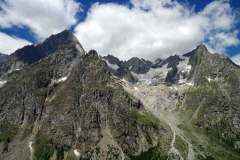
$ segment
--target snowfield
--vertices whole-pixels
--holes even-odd
[[[172,68],[167,68],[168,64],[165,64],[165,65],[159,68],[151,68],[147,73],[143,74],[137,74],[133,72],[132,71],[132,75],[136,77],[137,78],[139,82],[143,82],[149,85],[159,82],[164,82],[166,78],[167,74],[171,69]]]
[[[2,88],[7,82],[8,81],[0,80],[0,88]]]
[[[108,67],[114,70],[120,69],[119,68],[119,66],[115,64],[110,63],[108,60],[104,59],[105,62],[107,63]]]

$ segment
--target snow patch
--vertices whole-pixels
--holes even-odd
[[[138,87],[134,87],[134,90],[139,90],[139,88]]]
[[[64,82],[68,79],[68,76],[63,76],[65,77],[62,77],[58,79],[52,79],[51,85]],[[53,99],[55,98],[54,96]]]
[[[123,78],[124,79],[120,79],[125,83],[129,83],[128,82],[127,80]]]
[[[209,77],[205,78],[209,81],[207,82],[212,82],[210,81],[214,80]]]
[[[68,78],[68,76],[63,76],[65,77],[62,77],[58,79],[53,80],[52,84],[53,82],[53,84],[56,83],[60,83],[66,81]]]
[[[73,151],[76,157],[80,157],[81,154],[80,153],[77,149],[73,149],[75,150]]]
[[[129,70],[130,70],[134,67],[132,66],[133,65],[129,66]]]
[[[186,79],[184,78],[180,75],[180,78],[178,82],[179,84],[183,84],[186,83]]]
[[[149,85],[153,84],[157,82],[164,82],[166,78],[167,74],[171,69],[171,68],[166,67],[169,65],[167,64],[166,64],[160,68],[151,68],[147,73],[141,74],[137,74],[133,72],[131,72],[140,82],[144,82],[144,83]]]
[[[68,77],[66,76],[64,77],[63,77],[57,80],[57,82],[62,82],[66,81]]]
[[[180,78],[178,82],[180,84],[187,83],[187,78],[192,68],[192,66],[188,64],[189,62],[189,58],[187,57],[182,57],[184,56],[180,57],[184,60],[180,61],[177,67],[180,77]]]
[[[31,153],[33,153],[33,147],[32,146],[33,142],[31,140],[28,145]]]
[[[108,61],[109,60],[104,59],[105,62],[107,63],[108,67],[114,70],[116,70],[120,67],[116,64],[113,64]]]
[[[0,88],[1,88],[8,82],[6,81],[1,81],[0,79]]]
[[[189,82],[185,83],[186,85],[190,86],[194,86],[194,82]]]
[[[176,91],[178,90],[178,87],[174,85],[169,87],[171,88],[169,89]]]
[[[48,96],[46,99],[46,101],[51,102],[56,98],[56,94],[53,95],[53,96],[49,98]]]
[[[207,77],[206,78],[208,82],[214,81],[218,81],[218,77],[215,78]]]

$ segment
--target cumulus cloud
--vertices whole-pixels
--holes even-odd
[[[10,36],[4,33],[0,32],[0,53],[8,54],[12,53],[17,49],[22,47],[28,44],[29,44],[31,43],[27,41],[16,37]]]
[[[231,59],[235,64],[240,65],[240,53],[236,55],[232,57],[231,58]]]
[[[5,1],[0,1],[0,27],[3,28],[16,27],[21,27],[25,26],[30,28],[33,33],[40,39],[47,37],[52,34],[59,32],[65,29],[70,27],[77,22],[76,15],[80,8],[80,4],[73,0],[9,0]]]
[[[239,40],[237,37],[238,32],[234,28],[235,19],[234,14],[230,6],[228,1],[215,1],[209,4],[201,11],[196,13],[192,8],[189,8],[175,1],[169,0],[131,0],[132,7],[110,3],[104,4],[94,4],[89,11],[85,21],[79,23],[75,29],[75,34],[86,49],[96,49],[101,55],[112,54],[122,59],[127,59],[135,56],[153,60],[157,58],[164,58],[173,54],[182,54],[192,49],[201,43],[205,43],[212,50],[220,52],[224,52],[227,47],[239,44]]]

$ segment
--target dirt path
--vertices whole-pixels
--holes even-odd
[[[178,157],[179,160],[184,160],[184,159],[178,150],[177,148],[176,150],[174,143],[175,145],[176,139],[176,134],[175,130],[171,127],[171,124],[169,125],[173,133],[173,138],[170,145],[171,147],[168,153],[168,159],[166,160],[172,160],[171,157],[171,153],[174,157]]]

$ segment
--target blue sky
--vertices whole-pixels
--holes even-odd
[[[213,1],[209,0],[180,0],[176,1],[166,0],[71,0],[34,0],[10,0],[6,1],[0,0],[0,52],[10,54],[16,49],[31,43],[39,43],[51,34],[55,34],[64,29],[69,29],[75,34],[86,50],[93,48],[98,50],[101,55],[112,54],[122,59],[127,59],[134,56],[150,59],[152,60],[159,57],[163,58],[173,54],[181,54],[194,48],[198,44],[203,43],[207,45],[210,51],[221,53],[234,57],[234,61],[240,59],[240,18],[240,0],[234,0]]]

